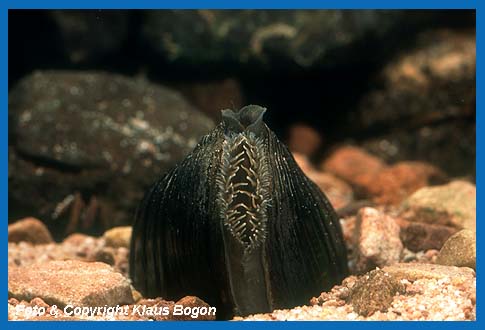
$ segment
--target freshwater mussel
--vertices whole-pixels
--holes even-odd
[[[176,300],[186,295],[196,295],[217,308],[217,318],[228,318],[234,315],[246,315],[307,304],[310,298],[340,282],[347,273],[347,258],[338,217],[327,199],[317,186],[304,175],[287,148],[263,122],[265,108],[250,104],[238,111],[223,110],[221,123],[200,141],[192,153],[151,187],[138,208],[131,241],[130,273],[135,287],[146,297],[160,296],[170,300]]]

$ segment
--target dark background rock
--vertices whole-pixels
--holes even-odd
[[[200,10],[181,11],[176,10],[162,10],[158,11],[145,11],[142,32],[148,46],[162,57],[170,61],[193,65],[220,65],[226,63],[237,65],[252,63],[260,65],[280,66],[289,64],[297,67],[332,66],[340,62],[359,61],[344,50],[361,49],[365,40],[376,42],[387,35],[396,28],[399,21],[405,14],[401,11],[375,11],[371,10],[355,11],[329,10]],[[378,48],[371,49],[366,47],[363,55],[368,59],[371,54],[383,50]]]
[[[473,100],[469,96],[474,94],[475,82],[475,34],[473,30],[453,31],[444,29],[427,31],[418,35],[412,48],[396,56],[389,65],[383,69],[382,74],[384,89],[373,92],[363,99],[361,108],[359,112],[359,121],[365,128],[379,125],[394,124],[404,121],[408,123],[424,124],[437,120],[470,115],[474,114]]]
[[[229,76],[238,78],[248,103],[265,104],[271,111],[265,116],[277,134],[287,139],[288,128],[296,122],[307,124],[322,132],[325,140],[332,143],[360,133],[361,129],[354,127],[348,113],[357,107],[361,97],[371,89],[370,81],[393,56],[413,47],[416,33],[433,27],[448,26],[473,26],[474,14],[470,11],[403,11],[367,10],[363,11],[339,10],[290,11],[286,10],[193,10],[189,11],[143,11],[141,32],[144,37],[142,42],[147,51],[148,74],[154,79],[192,81],[197,83],[203,76],[218,79]],[[254,50],[254,43],[260,45]]]
[[[383,54],[403,41],[402,39],[425,26],[442,24],[451,12],[444,11],[361,10],[159,10],[143,11],[142,34],[149,48],[170,62],[178,62],[188,66],[193,65],[219,66],[226,63],[241,65],[248,63],[276,67],[291,65],[302,68],[333,67],[339,64],[360,63],[368,61],[376,61],[378,56]],[[386,42],[388,47],[376,47],[382,42]],[[396,36],[402,37],[398,44]],[[357,50],[359,57],[354,56]],[[466,15],[459,19],[465,19]]]
[[[10,50],[9,63],[9,88],[19,79],[33,70],[51,68],[66,69],[83,68],[100,68],[107,69],[112,68],[116,71],[131,72],[134,55],[130,53],[125,56],[121,55],[130,51],[137,52],[130,39],[136,31],[136,18],[131,11],[115,10],[13,10],[9,16],[9,46]],[[131,44],[128,48],[127,44]]]
[[[131,79],[112,74],[88,72],[83,73],[46,71],[36,73],[25,78],[9,93],[9,105],[10,146],[9,155],[9,218],[13,220],[22,216],[33,215],[45,220],[56,238],[80,228],[91,233],[99,233],[115,225],[131,224],[135,209],[145,190],[158,177],[172,167],[194,148],[199,139],[213,127],[212,121],[197,111],[176,92],[140,79]]]
[[[237,80],[246,103],[264,104],[270,110],[265,117],[278,135],[285,138],[289,127],[296,122],[307,124],[319,131],[327,143],[319,152],[327,150],[328,145],[356,136],[362,130],[354,127],[348,113],[356,108],[362,96],[374,88],[372,79],[394,56],[414,47],[416,33],[438,27],[474,29],[475,13],[469,10],[386,11],[382,10],[258,10],[211,10],[93,11],[68,13],[45,11],[11,11],[9,19],[9,89],[20,78],[35,69],[51,68],[62,69],[99,69],[131,75],[146,74],[153,80],[171,86],[180,86],[194,103],[204,104],[204,92],[191,92],[191,86],[219,84],[227,79]],[[103,52],[94,49],[95,42],[76,43],[76,52],[86,54],[85,60],[75,63],[66,55],[71,51],[72,39],[82,40],[88,34],[94,41],[108,37],[116,41],[105,42],[112,47]],[[241,61],[252,48],[248,46],[253,39],[262,41],[261,51],[246,61]],[[292,30],[299,32],[291,39],[284,37]],[[84,35],[80,32],[88,22],[91,26]],[[206,88],[206,95],[214,95],[212,88]],[[227,106],[225,99],[221,106],[217,101],[214,107]],[[232,100],[237,107],[238,96]]]
[[[129,21],[129,12],[120,10],[110,10],[106,11],[98,10],[55,10],[47,13],[58,26],[63,43],[65,56],[73,63],[79,63],[92,61],[118,51],[121,47],[128,35]]]
[[[450,30],[433,30],[419,34],[413,48],[400,54],[385,67],[381,73],[380,88],[369,93],[363,98],[355,115],[356,129],[372,133],[372,137],[365,139],[362,144],[369,150],[390,162],[413,159],[425,160],[440,166],[454,176],[475,176],[475,114],[475,72],[476,68],[475,35],[473,30],[454,31]]]
[[[396,126],[387,133],[382,134],[377,134],[373,137],[366,139],[361,145],[374,154],[379,156],[390,162],[409,159],[420,160],[426,161],[440,167],[452,176],[466,177],[471,180],[475,180],[476,172],[476,132],[475,115],[467,118],[453,119],[448,120],[442,123],[437,122],[417,127],[406,129],[405,125],[401,128]]]

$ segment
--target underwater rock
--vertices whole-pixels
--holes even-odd
[[[338,149],[333,153],[322,163],[321,168],[335,174],[350,183],[354,189],[357,198],[370,199],[374,202],[380,204],[395,204],[400,202],[405,198],[418,189],[433,184],[445,183],[447,177],[440,169],[425,162],[413,161],[405,161],[390,165],[385,164],[382,160],[368,153],[359,147],[347,146]]]
[[[403,250],[403,246],[399,236],[400,231],[399,227],[393,218],[375,209],[366,207],[359,210],[356,220],[355,229],[355,236],[356,248],[355,252],[357,257],[356,266],[357,271],[361,273],[365,272],[376,267],[381,267],[399,262]]]
[[[404,49],[402,53],[397,55],[382,71],[383,89],[376,90],[363,99],[359,111],[359,123],[365,127],[371,127],[384,124],[393,125],[397,123],[401,125],[411,122],[426,124],[435,120],[443,120],[450,117],[455,118],[474,115],[475,111],[474,100],[475,88],[476,54],[475,48],[476,43],[474,30],[431,30],[422,33],[417,36],[414,48],[410,49]]]
[[[421,222],[433,224],[439,224],[454,227],[460,229],[466,229],[475,230],[476,226],[476,186],[468,181],[457,180],[449,183],[449,184],[431,187],[425,187],[417,191],[407,198],[402,204],[402,209],[401,216],[408,221]]]
[[[105,247],[99,250],[98,250],[94,256],[94,260],[97,261],[105,263],[111,266],[115,266],[115,250],[111,247]]]
[[[130,243],[132,230],[132,226],[124,226],[122,227],[115,227],[106,231],[103,235],[103,239],[104,237],[107,246],[116,248],[121,247],[130,248]]]
[[[335,55],[335,51],[361,41],[369,34],[377,35],[378,30],[383,30],[392,25],[399,12],[355,11],[319,10],[308,11],[262,10],[161,10],[144,12],[143,37],[156,53],[171,61],[200,64],[215,63],[244,63],[255,61],[260,63],[273,62],[294,63],[303,67],[310,67],[322,61],[334,62],[340,59]],[[193,32],[188,34],[188,30]]]
[[[359,279],[352,288],[349,299],[354,309],[354,311],[363,316],[369,316],[378,311],[385,312],[390,307],[394,297],[396,294],[405,292],[405,286],[392,276],[381,270],[373,270]]]
[[[58,28],[62,46],[64,53],[72,63],[77,63],[96,62],[111,53],[119,51],[128,34],[129,28],[129,13],[122,10],[54,10],[48,12],[48,16],[54,21]]]
[[[338,65],[360,65],[380,59],[388,53],[390,48],[398,47],[395,41],[405,38],[424,25],[435,24],[442,14],[430,12],[412,12],[396,10],[234,10],[151,10],[144,12],[142,27],[142,38],[159,58],[189,66],[227,65],[238,66],[248,63],[287,69],[294,67],[301,68],[332,68]]]
[[[357,188],[360,189],[368,183],[368,177],[373,178],[380,172],[387,167],[387,164],[377,157],[371,154],[359,147],[349,145],[345,146],[342,146],[333,151],[321,164],[321,169],[331,173],[341,178]]]
[[[119,304],[128,304],[133,302],[129,280],[113,270],[109,265],[97,262],[86,262],[75,260],[68,260],[64,261],[52,261],[44,263],[40,263],[27,267],[8,267],[8,295],[19,300],[30,300],[37,297],[42,298],[46,303],[55,304],[59,307],[64,307],[69,304],[76,306],[115,306]]]
[[[400,233],[400,237],[402,242],[406,248],[414,252],[423,251],[434,249],[440,250],[447,239],[458,231],[456,228],[442,225],[408,221],[398,218],[396,220],[401,228]]]
[[[115,247],[102,246],[93,253],[86,258],[89,261],[97,261],[105,263],[113,267],[117,271],[124,275],[124,276],[128,277],[129,265],[128,261],[129,257],[129,250],[124,247],[113,248]]]
[[[411,159],[417,159],[439,167],[452,177],[466,177],[467,179],[474,180],[476,176],[475,162],[476,158],[476,131],[475,116],[468,118],[443,120],[421,127],[415,128],[397,127],[389,133],[382,134],[375,134],[375,137],[367,139],[362,143],[362,147],[386,160],[387,162],[404,161]]]
[[[12,10],[9,22],[16,32],[18,37],[22,42],[22,48],[15,44],[17,40],[13,38],[14,46],[11,50],[14,66],[21,59],[27,73],[34,68],[53,66],[45,64],[55,63],[57,68],[60,64],[67,65],[100,63],[109,56],[120,52],[123,43],[127,38],[130,27],[130,13],[123,10],[47,10],[43,11],[27,10]],[[21,26],[26,22],[33,22],[32,26]]]
[[[321,147],[322,143],[322,138],[320,134],[316,129],[309,126],[301,123],[292,125],[289,130],[288,145],[289,148],[292,153],[298,153],[310,157]]]
[[[29,242],[33,244],[46,244],[54,242],[49,231],[43,222],[35,218],[30,217],[23,219],[19,220],[12,224],[8,226],[8,241],[11,242]]]
[[[98,72],[45,71],[35,73],[22,80],[10,91],[9,98],[9,213],[10,217],[35,216],[46,222],[55,239],[61,239],[74,231],[82,231],[91,234],[100,234],[113,226],[131,224],[131,218],[145,190],[159,174],[168,170],[191,151],[201,136],[214,127],[212,121],[197,111],[176,92],[143,80],[127,78],[120,75]]]
[[[437,256],[436,264],[437,264],[471,268],[476,269],[476,232],[466,229],[464,229],[454,235],[447,240]]]
[[[174,300],[189,294],[198,296],[212,306],[217,307],[218,318],[262,312],[307,303],[312,296],[340,282],[347,273],[346,251],[337,215],[325,196],[303,173],[288,150],[261,120],[266,109],[258,106],[247,106],[238,112],[223,110],[223,122],[202,139],[193,152],[151,187],[140,205],[133,228],[130,258],[130,274],[135,288],[147,297],[161,296]]]
[[[9,17],[9,28],[12,32],[9,39],[9,89],[22,78],[36,70],[48,68],[58,68],[80,70],[88,68],[106,69],[110,71],[126,72],[133,72],[138,64],[132,53],[136,52],[130,39],[135,36],[133,32],[138,28],[133,24],[134,13],[124,10],[20,10],[11,10]],[[130,43],[130,47],[125,46]]]
[[[474,28],[469,30],[430,30],[418,35],[413,48],[403,51],[386,65],[381,73],[379,87],[367,94],[360,103],[352,121],[356,125],[356,129],[372,132],[372,136],[359,143],[368,150],[391,163],[409,159],[418,159],[438,166],[453,176],[475,176],[475,163],[476,153],[475,149],[476,83],[476,45]]]
[[[445,183],[447,176],[439,168],[425,162],[413,161],[404,161],[391,165],[387,165],[382,159],[371,154],[361,147],[346,145],[338,148],[334,151],[321,163],[320,167],[324,170],[336,175],[351,184],[357,198],[368,198],[379,204],[395,204],[400,202],[418,189],[432,184]]]
[[[371,197],[374,202],[380,204],[398,204],[418,189],[432,185],[446,182],[447,176],[438,168],[428,163],[415,161],[403,161],[395,164],[384,169],[375,176],[367,176],[361,190],[365,196]]]
[[[355,232],[356,234],[356,216],[348,216],[340,219],[344,240],[347,246],[348,251],[351,252],[355,249],[356,245],[356,240],[357,238]],[[350,258],[350,261],[352,261],[352,258]]]

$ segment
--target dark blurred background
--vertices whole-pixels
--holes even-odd
[[[137,203],[148,185],[186,155],[201,137],[219,121],[221,109],[257,104],[267,107],[266,122],[293,152],[307,156],[316,167],[335,149],[344,144],[357,145],[389,164],[404,160],[420,160],[436,166],[452,177],[475,178],[475,11],[457,10],[386,11],[382,10],[185,10],[120,11],[112,10],[35,10],[10,10],[9,17],[9,217],[11,222],[23,216],[36,216],[46,222],[58,239],[76,230],[97,234],[112,226],[130,223]]]

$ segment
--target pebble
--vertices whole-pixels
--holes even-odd
[[[408,221],[398,218],[396,220],[401,228],[400,237],[405,247],[414,252],[423,251],[434,249],[438,250],[441,249],[446,240],[458,231],[456,228],[437,224],[431,224]]]
[[[449,238],[441,249],[437,257],[436,263],[444,265],[463,267],[469,267],[476,270],[476,233],[470,230],[464,229]]]
[[[69,304],[76,306],[115,306],[119,304],[128,304],[133,302],[129,280],[119,273],[115,272],[113,268],[103,263],[95,262],[87,262],[76,260],[70,260],[60,261],[56,260],[44,263],[37,263],[27,267],[8,267],[8,295],[19,300],[30,300],[37,297],[41,298],[47,303],[64,307]]]
[[[289,138],[288,145],[289,149],[293,152],[297,152],[310,157],[321,147],[322,143],[322,138],[319,132],[313,128],[307,125],[303,124],[295,124],[290,127],[289,134]]]
[[[432,183],[437,182],[444,182],[446,176],[441,170],[436,167],[424,162],[412,161],[407,161],[399,162],[393,165],[388,165],[381,159],[369,153],[362,148],[351,146],[346,146],[338,149],[331,154],[323,163],[320,167],[325,171],[331,173],[341,178],[352,185],[358,198],[370,198],[374,202],[378,204],[398,204],[415,191]]]
[[[439,182],[444,181],[446,176],[441,170],[436,167],[424,162],[409,161],[399,162],[380,171],[377,175],[373,176],[368,175],[363,183],[362,190],[366,197],[371,197],[374,202],[378,204],[398,204],[414,192],[419,189],[427,186],[434,182]]]
[[[32,217],[28,217],[17,221],[14,223],[8,226],[8,242],[29,242],[33,244],[45,244],[52,243],[53,239],[50,232],[43,222],[37,219]]]
[[[132,230],[132,226],[123,226],[121,227],[115,227],[106,231],[103,236],[106,242],[106,246],[116,248],[121,247],[130,248],[130,243]]]
[[[373,270],[359,279],[353,287],[350,294],[350,303],[352,304],[354,311],[360,315],[369,316],[378,311],[386,312],[393,300],[393,297],[398,293],[404,293],[405,289],[404,285],[392,276],[380,270]]]
[[[352,185],[357,187],[361,187],[366,185],[368,181],[368,177],[372,177],[388,166],[379,158],[372,155],[363,149],[358,147],[347,145],[349,146],[343,146],[337,149],[328,157],[324,161],[321,166],[321,169],[325,171],[333,174],[343,179]]]
[[[392,264],[400,261],[401,254],[403,250],[403,246],[399,236],[400,228],[393,218],[375,209],[366,207],[359,210],[357,215],[355,232],[357,245],[355,250],[356,256],[356,270],[359,272],[364,272],[374,268]]]
[[[402,217],[407,220],[416,222],[420,222],[450,226],[460,229],[466,229],[475,230],[476,226],[476,189],[475,185],[466,181],[457,180],[445,185],[430,187],[424,187],[411,195],[402,205]]]

